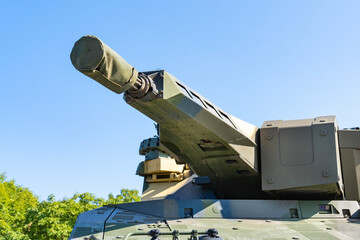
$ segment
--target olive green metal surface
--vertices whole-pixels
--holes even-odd
[[[252,239],[275,240],[295,239],[332,240],[360,239],[360,136],[360,129],[339,130],[335,116],[324,116],[308,119],[284,121],[280,120],[267,121],[259,128],[227,113],[165,71],[139,72],[99,39],[93,36],[84,36],[76,42],[71,53],[71,60],[75,68],[114,92],[124,94],[124,101],[157,123],[158,136],[144,140],[140,147],[140,153],[146,157],[139,165],[136,173],[144,178],[143,201],[139,202],[105,206],[80,214],[69,239],[78,240],[100,240],[180,239],[219,240]],[[154,229],[160,230],[160,236],[156,236]]]

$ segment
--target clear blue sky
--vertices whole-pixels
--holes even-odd
[[[121,95],[117,95],[76,71],[71,64],[69,55],[75,41],[83,35],[96,35],[115,50],[140,71],[159,69],[165,69],[227,112],[260,127],[264,120],[311,118],[324,115],[337,115],[340,128],[360,126],[359,94],[360,72],[360,1],[271,1],[267,0],[261,1],[165,1],[5,1],[1,4],[0,25],[0,70],[1,74],[0,101],[0,172],[6,172],[9,178],[15,178],[17,183],[29,188],[42,199],[53,193],[57,198],[70,197],[76,192],[91,192],[103,197],[111,192],[115,194],[122,188],[133,188],[141,190],[142,178],[134,174],[138,163],[143,159],[138,154],[139,143],[145,138],[153,136],[155,132],[152,121],[124,103]]]

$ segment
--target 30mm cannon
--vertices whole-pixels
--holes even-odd
[[[352,170],[346,166],[354,165],[355,158],[348,160],[350,155],[340,148],[347,142],[359,138],[359,131],[339,131],[335,116],[319,117],[312,119],[285,121],[266,121],[260,129],[227,113],[165,71],[139,72],[108,46],[95,36],[84,36],[76,42],[71,53],[71,60],[76,69],[117,93],[125,92],[124,97],[126,102],[158,123],[160,127],[159,147],[181,164],[187,164],[197,176],[209,178],[214,192],[218,198],[243,198],[260,199],[267,198],[340,199],[344,197],[344,181],[347,196],[354,195],[359,200],[358,172],[352,173],[351,181],[356,181],[358,187],[352,188],[348,175]],[[349,165],[348,161],[354,163]]]
[[[335,116],[324,116],[308,119],[284,121],[280,120],[265,121],[260,129],[227,113],[164,70],[139,72],[99,39],[93,36],[85,36],[76,42],[71,53],[71,60],[76,69],[117,93],[123,93],[126,102],[158,123],[158,137],[148,138],[141,143],[139,152],[146,159],[138,165],[137,174],[144,177],[144,188],[141,202],[105,206],[82,214],[78,218],[70,238],[75,240],[92,239],[158,239],[179,239],[180,235],[197,240],[199,234],[205,234],[198,239],[260,239],[266,238],[287,239],[303,238],[316,239],[320,237],[328,239],[359,239],[360,208],[358,202],[360,198],[360,129],[339,130]],[[268,219],[276,219],[273,225]],[[234,102],[242,101],[240,97]]]

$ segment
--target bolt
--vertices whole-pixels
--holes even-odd
[[[268,134],[268,136],[267,134],[265,138],[267,139],[265,140],[270,140],[274,137],[273,136],[272,134]]]
[[[273,184],[275,182],[275,178],[271,176],[269,177],[268,177],[267,181],[269,184]]]
[[[323,130],[320,130],[320,135],[322,136],[326,136],[327,135],[327,131],[325,129],[321,129]]]
[[[330,176],[330,172],[327,170],[323,170],[322,174],[324,178],[325,177],[329,177]]]

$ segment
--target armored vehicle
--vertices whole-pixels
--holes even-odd
[[[164,70],[138,72],[113,50],[95,36],[84,36],[75,43],[71,53],[71,61],[76,69],[116,93],[124,93],[124,101],[158,123],[158,136],[146,139],[140,145],[140,153],[146,158],[138,166],[136,173],[145,179],[141,202],[105,206],[80,214],[70,237],[75,240],[94,239],[112,240],[157,239],[223,239],[227,240],[240,239],[360,239],[360,212],[358,202],[360,198],[360,129],[339,130],[335,116],[321,116],[310,119],[285,121],[279,120],[267,121],[259,128],[227,113]]]

